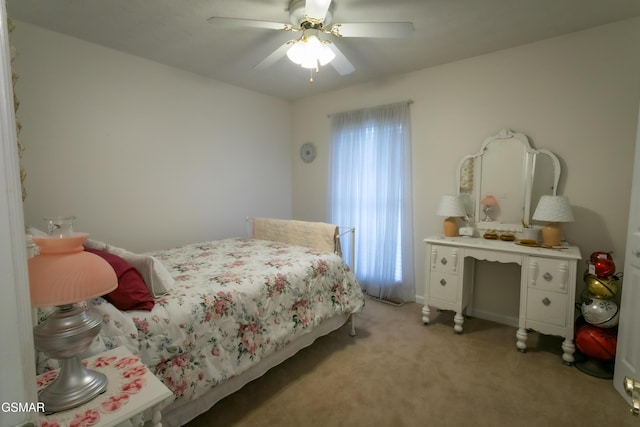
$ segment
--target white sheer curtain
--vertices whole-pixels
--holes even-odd
[[[365,291],[374,297],[392,300],[413,301],[415,294],[413,255],[410,114],[408,101],[394,104],[336,114],[332,116],[332,133],[330,175],[330,196],[331,222],[341,225],[351,225],[356,227],[355,258],[355,273]],[[350,244],[343,239],[343,246]]]

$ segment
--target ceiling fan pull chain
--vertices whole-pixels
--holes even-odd
[[[314,83],[313,73],[314,69],[309,69],[310,74],[309,83]],[[319,72],[319,67],[317,64],[315,68],[315,73],[318,74]]]

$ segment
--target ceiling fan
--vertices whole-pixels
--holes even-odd
[[[405,38],[413,31],[413,24],[409,22],[382,22],[332,23],[333,13],[333,0],[291,0],[287,9],[290,15],[290,24],[250,19],[221,17],[215,16],[208,18],[208,22],[217,26],[232,27],[248,27],[286,31],[301,33],[299,38],[287,41],[257,64],[254,68],[261,69],[270,66],[286,55],[293,62],[305,68],[318,71],[321,65],[331,64],[340,75],[350,74],[356,69],[352,64],[331,40],[333,38],[351,37],[384,38]],[[313,82],[312,76],[309,82]]]

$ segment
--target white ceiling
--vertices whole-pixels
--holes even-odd
[[[12,18],[202,75],[231,84],[286,99],[296,99],[368,81],[384,80],[387,76],[433,66],[625,19],[640,15],[640,0],[334,0],[333,22],[364,22],[409,21],[414,23],[415,30],[408,39],[372,39],[354,38],[333,40],[357,69],[351,75],[341,76],[330,66],[322,67],[313,84],[308,83],[309,71],[293,64],[285,57],[267,69],[257,70],[253,67],[284,42],[295,37],[290,33],[258,28],[224,29],[208,24],[206,19],[211,16],[235,17],[289,23],[288,0],[7,0],[8,15]]]

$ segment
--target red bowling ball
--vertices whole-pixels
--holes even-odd
[[[617,341],[617,328],[601,328],[584,322],[584,318],[576,327],[575,345],[580,351],[588,357],[602,361],[610,361],[615,358]]]

